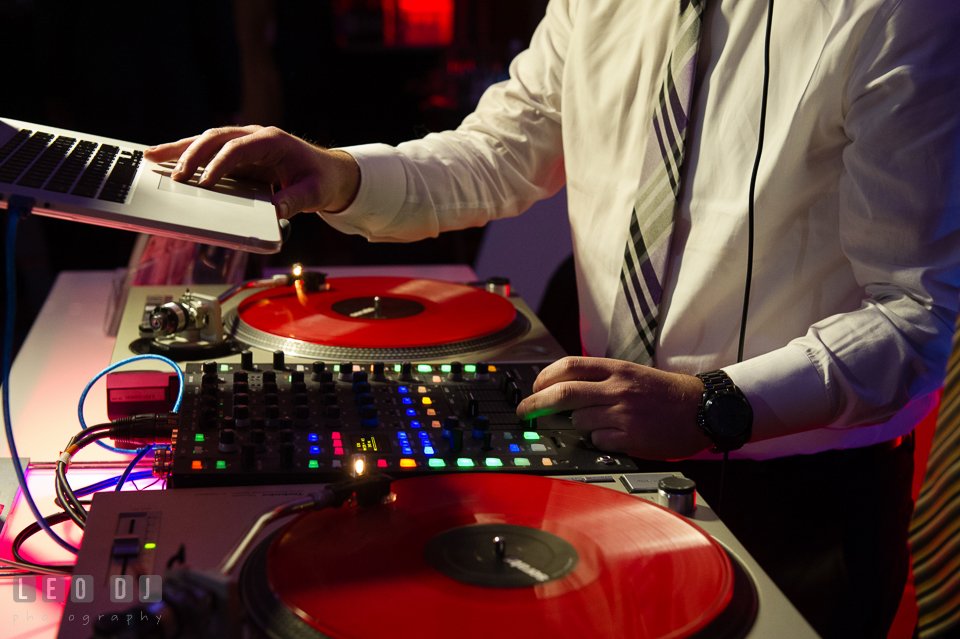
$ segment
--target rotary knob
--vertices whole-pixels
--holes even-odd
[[[371,405],[366,405],[361,408],[360,417],[361,426],[372,428],[378,426],[378,412],[375,406]]]
[[[306,393],[307,387],[305,381],[294,381],[291,385],[291,392],[295,394]]]
[[[456,382],[459,382],[463,380],[463,365],[460,361],[455,361],[450,363],[450,372],[448,376],[448,380]]]
[[[414,379],[412,373],[412,362],[402,362],[401,367],[399,378],[402,381],[411,381]]]
[[[481,415],[473,418],[473,426],[472,437],[479,439],[483,438],[485,433],[489,430],[489,417]]]
[[[338,428],[341,424],[341,412],[339,406],[335,405],[328,405],[324,410],[324,422],[326,427],[331,428]]]
[[[311,362],[311,371],[314,376],[318,376],[325,371],[325,363],[319,360]]]
[[[303,371],[292,371],[291,374],[291,382],[294,384],[300,384],[305,382],[305,376]]]
[[[375,362],[373,365],[373,379],[376,381],[386,381],[385,368],[385,362]]]
[[[236,383],[242,382],[243,383],[247,383],[249,380],[248,372],[242,370],[234,372],[233,377],[233,381]]]
[[[245,394],[249,393],[249,384],[245,381],[234,381],[233,386],[233,394],[243,393]]]
[[[278,434],[280,442],[283,443],[294,442],[295,432],[291,429],[281,429]]]
[[[444,420],[442,427],[441,434],[444,437],[450,437],[452,429],[459,428],[460,424],[459,420],[454,416],[447,416]]]
[[[280,350],[273,351],[272,364],[274,370],[285,370],[285,361],[284,352]]]
[[[339,381],[352,381],[353,369],[353,364],[350,362],[342,362],[339,366],[339,372],[338,377]]]
[[[490,379],[489,368],[487,362],[477,362],[474,376],[477,381],[487,381]]]
[[[241,405],[249,405],[249,395],[245,393],[235,393],[233,396],[233,402],[234,406]]]
[[[218,364],[214,361],[207,361],[202,364],[202,371],[204,375],[216,374],[218,369]]]
[[[253,358],[253,354],[251,350],[245,350],[241,352],[241,368],[246,371],[254,370]]]
[[[220,429],[219,436],[219,440],[218,451],[222,453],[235,453],[239,448],[236,442],[236,434],[234,430],[229,428]]]

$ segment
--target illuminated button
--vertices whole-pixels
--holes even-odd
[[[445,365],[441,365],[441,372],[448,373],[451,371],[451,365],[449,364],[443,364]]]
[[[459,467],[472,467],[475,465],[473,460],[465,458],[460,458],[456,460]]]
[[[412,448],[408,446],[403,446],[402,449],[402,454],[411,455],[413,454]]]
[[[226,467],[226,462],[222,460],[218,460],[217,462],[216,460],[216,468],[219,469],[225,469]]]
[[[402,404],[407,405],[411,405],[413,402],[412,398],[408,397],[403,397],[402,400]]]
[[[401,372],[402,368],[402,364],[395,364],[394,367],[394,372],[399,373]]]
[[[419,431],[418,434],[421,440],[429,440],[429,434],[425,431]]]
[[[229,365],[227,364],[220,364],[220,371],[223,372],[228,372],[229,370]]]
[[[199,470],[203,468],[202,461],[200,460],[194,460],[191,467],[195,470]]]
[[[398,389],[398,393],[405,394],[409,393],[410,391],[408,387],[404,386],[399,386]]]
[[[518,457],[513,460],[515,465],[518,466],[530,466],[530,462],[529,459],[525,458],[520,458]]]
[[[513,439],[513,435],[511,433],[507,432],[503,433],[503,438],[508,440]]]
[[[496,366],[494,365],[488,365],[488,371],[491,372],[496,372],[497,370]]]
[[[430,405],[433,403],[431,398],[429,397],[423,397],[422,400],[422,404],[426,405]]]
[[[311,446],[310,449],[310,454],[311,454],[315,455],[320,453],[320,449],[319,446]]]
[[[540,438],[539,434],[535,432],[527,431],[526,430],[523,434],[524,439],[529,440],[539,440]]]
[[[488,458],[484,461],[487,467],[501,467],[503,464],[501,460],[497,458]]]
[[[331,437],[334,439],[339,439],[342,437],[341,436],[340,432],[336,431],[334,431],[331,433]]]
[[[404,431],[399,431],[398,433],[398,437],[401,439],[407,439],[408,436],[407,435]]]
[[[441,422],[437,420],[433,420],[431,423],[431,427],[434,428],[441,428]]]
[[[422,426],[421,422],[416,420],[412,420],[410,423],[412,428],[421,428]]]
[[[431,408],[429,409],[427,409],[427,415],[430,416],[435,416],[436,414],[436,410]]]
[[[546,452],[547,449],[545,445],[541,444],[531,444],[531,448],[530,446],[532,452]]]
[[[433,369],[432,365],[426,364],[421,364],[417,365],[417,371],[421,373],[431,373]]]
[[[319,464],[318,460],[311,459],[308,463],[308,468],[313,469],[319,468]]]
[[[474,373],[476,370],[476,366],[473,364],[468,364],[464,365],[464,371],[470,373]]]
[[[445,467],[445,461],[441,459],[432,458],[428,460],[428,464],[430,467],[437,468]]]
[[[431,381],[434,383],[442,383],[442,377],[441,377],[437,375],[433,375]]]
[[[143,548],[146,550],[152,550],[156,548],[156,543],[150,542],[144,544]]]
[[[334,447],[334,454],[337,455],[344,455],[344,449],[340,447],[336,447],[335,449]]]
[[[340,367],[339,364],[334,364],[333,367],[333,371],[335,372],[339,372]]]
[[[411,408],[406,410],[406,415],[409,416],[416,416],[417,414],[416,410]]]
[[[196,434],[195,437],[195,441],[198,442],[203,442],[205,439],[203,434]]]
[[[195,446],[193,450],[194,455],[195,454],[201,454],[205,451],[204,450],[202,446]]]
[[[377,462],[377,466],[380,468],[385,468],[389,465],[385,459],[379,459]]]
[[[553,464],[552,460],[549,458],[544,458],[543,457],[542,462],[544,466],[552,466]]]
[[[415,468],[417,464],[415,460],[410,458],[401,458],[400,463],[400,468]]]
[[[311,433],[309,434],[308,435],[308,441],[315,442],[319,440],[318,435],[315,433]]]
[[[520,446],[516,444],[510,444],[508,449],[512,452],[520,452]]]
[[[424,446],[423,451],[424,455],[434,455],[435,453],[435,449],[431,446]]]

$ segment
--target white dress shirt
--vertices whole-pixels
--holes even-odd
[[[757,459],[867,445],[905,435],[933,407],[933,392],[941,385],[958,305],[960,265],[960,3],[953,0],[791,0],[775,6],[764,148],[756,188],[756,236],[744,362],[736,363],[746,269],[748,186],[757,148],[767,3],[762,0],[707,0],[685,174],[668,265],[656,356],[658,369],[694,374],[723,367],[747,396],[755,410],[754,441],[730,456]],[[347,148],[360,164],[362,180],[355,202],[341,214],[322,214],[333,227],[377,241],[410,241],[516,214],[566,185],[577,272],[582,340],[587,355],[604,355],[632,209],[666,46],[677,18],[676,0],[553,0],[528,49],[511,62],[509,80],[491,87],[460,128],[394,147],[369,145]]]

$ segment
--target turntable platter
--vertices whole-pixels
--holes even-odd
[[[399,626],[426,637],[580,637],[677,638],[695,635],[725,610],[733,595],[734,573],[729,557],[714,539],[682,517],[644,500],[570,481],[531,476],[463,474],[413,478],[394,482],[395,503],[367,509],[343,508],[312,513],[299,518],[278,533],[266,554],[266,575],[273,595],[315,632],[329,637],[370,638],[397,636]]]

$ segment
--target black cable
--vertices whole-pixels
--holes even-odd
[[[59,571],[68,572],[72,570],[73,565],[45,565],[32,562],[23,558],[20,553],[20,549],[27,540],[42,529],[39,523],[33,522],[19,532],[13,541],[11,547],[11,552],[18,565],[31,568],[42,571]],[[60,512],[44,518],[45,522],[50,526],[58,524],[68,520],[69,516],[65,512]]]

